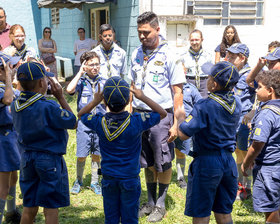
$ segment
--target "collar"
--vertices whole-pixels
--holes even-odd
[[[189,50],[190,54],[195,57],[200,56],[203,52],[202,46],[198,52],[195,52],[190,46]]]
[[[0,32],[1,35],[4,31],[5,32],[9,31],[11,26],[10,25],[6,23],[6,27],[1,31]]]
[[[100,47],[105,54],[109,54],[110,53],[114,50],[114,47],[115,45],[113,41],[112,45],[111,45],[109,50],[106,50],[101,42]]]
[[[229,91],[217,91],[217,92],[209,94],[209,98],[213,99],[214,100],[222,106],[231,114],[235,111],[236,105],[236,101],[233,95],[233,92]]]
[[[251,70],[251,68],[248,63],[246,63],[243,68],[239,71],[240,76],[244,75],[245,73]]]
[[[24,91],[23,90],[20,94],[20,95],[17,100],[16,99],[14,104],[15,108],[15,111],[18,112],[22,111],[23,110],[29,106],[33,104],[37,101],[43,98],[44,99],[45,99],[43,95],[39,93],[30,92]]]

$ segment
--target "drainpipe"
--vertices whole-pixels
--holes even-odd
[[[185,10],[186,4],[186,0],[183,0],[183,15],[185,15]]]
[[[151,6],[150,6],[152,13],[153,11],[153,0],[151,0]]]

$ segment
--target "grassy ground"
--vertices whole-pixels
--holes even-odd
[[[79,195],[70,195],[71,201],[71,205],[65,208],[61,208],[59,212],[59,219],[61,224],[99,224],[104,223],[104,218],[102,196],[97,196],[90,190],[84,187]],[[168,192],[166,204],[167,213],[165,219],[160,223],[174,223],[179,224],[183,223],[187,224],[191,223],[191,218],[184,216],[184,211],[186,191],[179,188],[176,184],[176,171],[174,163],[173,166],[173,171],[172,180]],[[234,204],[234,208],[232,214],[234,223],[239,224],[253,224],[264,223],[264,217],[262,214],[254,212],[252,206],[252,199],[244,202],[236,201]],[[65,158],[68,168],[70,188],[71,187],[76,177],[76,138],[75,131],[70,130],[67,151]],[[86,164],[86,168],[84,174],[84,186],[89,186],[90,182],[90,160],[88,157]],[[140,173],[142,188],[141,203],[145,202],[147,198],[147,195],[143,172]],[[43,224],[44,219],[41,207],[36,218],[36,223]],[[74,111],[76,111],[76,107],[75,98],[68,98],[67,99]],[[145,217],[139,220],[139,223],[143,224],[148,223]],[[22,200],[18,198],[17,204],[21,210],[22,208]],[[210,223],[216,223],[212,214]],[[19,186],[16,193],[20,194]],[[188,164],[192,161],[188,158]]]

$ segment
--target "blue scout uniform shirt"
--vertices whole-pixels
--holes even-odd
[[[3,126],[12,125],[13,122],[12,119],[11,111],[10,106],[8,106],[2,103],[2,100],[4,96],[5,92],[5,85],[4,83],[0,81],[0,129],[2,125]],[[15,90],[14,93],[17,97],[19,95],[19,91],[17,90]]]
[[[97,133],[99,137],[100,149],[102,159],[101,162],[101,170],[103,175],[119,178],[127,178],[138,177],[140,170],[140,156],[142,137],[142,132],[147,130],[160,122],[160,116],[157,112],[145,113],[138,113],[130,114],[126,112],[116,114],[112,113],[107,113],[104,115],[100,113],[94,116],[90,114],[84,114],[81,118],[82,122]]]
[[[262,142],[266,143],[260,154],[257,156],[256,161],[259,164],[273,165],[280,162],[280,100],[278,99],[276,100],[271,100],[262,104],[262,105],[256,113],[255,117],[253,118],[252,125],[252,130],[250,140],[250,142],[255,141]]]
[[[107,53],[101,44],[94,48],[92,51],[96,52],[100,58],[100,73],[103,78],[107,79],[111,77],[112,76],[119,76],[123,77],[127,74],[127,70],[126,53],[123,49],[118,46],[117,44],[113,43],[110,50]]]
[[[107,80],[98,75],[93,78],[94,79],[90,78],[86,73],[80,78],[76,87],[76,92],[78,93],[77,102],[77,110],[78,112],[91,101],[93,100],[94,94],[96,92],[98,92],[98,84],[100,84],[100,89],[102,92],[105,83],[106,81]],[[104,104],[99,104],[96,108],[96,113],[99,112],[104,113],[106,112],[106,108]]]
[[[193,149],[195,154],[198,155],[207,153],[211,154],[211,151],[215,151],[224,149],[232,152],[235,150],[236,140],[236,131],[241,113],[241,104],[238,98],[232,95],[228,92],[221,92],[210,93],[208,98],[199,100],[194,106],[193,110],[183,123],[180,126],[180,130],[186,135],[190,137],[193,136],[194,144]]]
[[[146,96],[148,96],[165,109],[173,108],[173,93],[171,87],[173,85],[184,83],[186,82],[183,69],[181,62],[172,51],[169,47],[166,41],[160,36],[160,43],[157,49],[148,55],[144,53],[142,46],[138,47],[132,54],[131,61],[131,67],[128,74],[128,78],[133,81],[137,89],[142,89],[142,90]],[[139,100],[134,97],[133,100],[132,107],[141,110],[151,110],[146,104]]]
[[[38,151],[51,153],[61,155],[66,153],[66,149],[68,137],[67,131],[64,129],[73,129],[76,123],[76,118],[74,114],[64,109],[61,109],[59,105],[54,101],[50,100],[46,100],[44,96],[38,93],[22,91],[19,98],[12,103],[11,108],[13,119],[14,127],[18,135],[18,140],[19,146],[22,151]]]
[[[185,50],[187,51],[185,53],[181,55],[182,62],[184,66],[186,69],[186,76],[195,78],[196,76],[197,71],[199,75],[201,77],[208,77],[208,74],[204,74],[201,69],[201,67],[204,63],[209,62],[213,63],[212,57],[210,53],[206,52],[202,47],[200,51],[196,57],[191,54],[189,50]]]
[[[199,99],[202,99],[202,97],[197,88],[193,84],[189,83],[185,83],[183,87],[183,99],[184,109],[187,117],[189,115],[193,108],[195,103],[197,103]]]
[[[242,105],[242,116],[246,114],[251,110],[254,103],[255,97],[255,88],[250,87],[246,82],[246,79],[251,69],[247,63],[239,72],[239,75],[240,77],[238,82],[234,88],[235,95],[239,97],[241,101]]]

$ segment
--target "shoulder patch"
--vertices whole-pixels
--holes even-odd
[[[91,120],[93,116],[92,114],[88,116],[87,119],[87,120]]]
[[[146,118],[150,118],[150,114],[148,113],[142,112],[144,113],[139,113],[141,114],[141,118],[144,123],[146,120]]]
[[[189,115],[185,120],[187,123],[192,120],[193,116],[191,115]]]
[[[61,112],[61,117],[69,117],[69,113],[67,111],[63,110]]]

